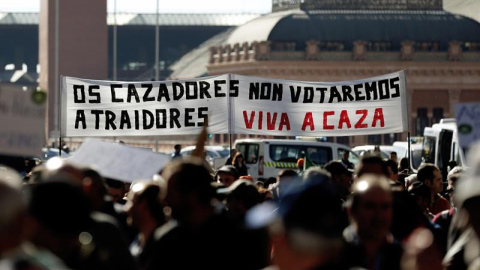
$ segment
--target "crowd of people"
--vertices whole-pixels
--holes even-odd
[[[348,152],[339,160],[333,160],[321,167],[311,167],[304,171],[285,169],[273,179],[261,180],[250,177],[241,153],[231,152],[231,161],[212,173],[203,159],[195,156],[183,156],[177,151],[167,165],[150,180],[131,179],[133,183],[125,183],[116,179],[106,178],[92,167],[79,167],[57,157],[35,168],[23,178],[15,171],[5,166],[0,166],[0,269],[134,269],[143,270],[166,269],[450,269],[480,269],[480,218],[477,214],[480,201],[480,191],[478,167],[452,167],[444,184],[440,169],[433,164],[422,164],[415,175],[402,158],[398,163],[394,154],[386,161],[376,154],[365,155],[356,166],[348,162]],[[471,163],[480,166],[479,160]]]

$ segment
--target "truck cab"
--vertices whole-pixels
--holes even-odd
[[[342,154],[346,151],[352,151],[349,147],[345,145],[334,143],[303,139],[297,140],[269,139],[239,139],[235,141],[234,148],[238,151],[243,154],[248,170],[249,175],[256,179],[262,178],[266,179],[270,177],[276,177],[281,170],[288,169],[298,170],[296,165],[298,158],[307,158],[312,165],[317,166],[322,166],[331,160],[338,160],[342,158]],[[358,164],[358,158],[356,154],[350,152],[349,160],[354,164]]]
[[[424,133],[422,159],[424,163],[432,163],[438,166],[445,180],[448,173],[448,166],[450,161],[455,161],[458,166],[466,166],[465,152],[464,149],[460,148],[458,138],[456,121],[452,118],[441,119],[440,122],[424,129]]]

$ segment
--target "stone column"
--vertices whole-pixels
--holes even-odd
[[[230,62],[232,59],[232,48],[230,44],[228,44],[225,46],[226,58],[226,62]]]
[[[446,115],[444,116],[449,117],[454,117],[454,104],[458,103],[460,102],[461,90],[459,89],[450,89],[449,91],[448,89],[449,97],[449,112],[448,116]]]
[[[457,41],[451,41],[453,42],[449,42],[448,57],[449,60],[452,61],[457,61],[461,60],[462,53],[461,42]]]
[[[216,47],[212,46],[208,49],[210,50],[209,60],[209,64],[211,64],[215,63],[215,56],[217,49],[216,51]]]
[[[314,40],[310,40],[306,42],[306,43],[305,60],[318,60],[319,47],[318,46],[319,42]]]
[[[354,42],[353,55],[353,59],[356,60],[366,60],[366,46],[365,48],[366,42],[364,41],[359,40]]]
[[[408,40],[401,42],[401,60],[407,60],[405,61],[413,60],[414,50],[413,46],[414,42],[409,40]]]
[[[223,50],[222,46],[217,46],[216,48],[217,54],[216,63],[222,63],[223,61]]]
[[[235,43],[233,47],[233,58],[232,56],[233,61],[239,61],[240,59],[240,47],[239,43]]]
[[[241,60],[248,61],[249,59],[249,44],[246,42],[245,41],[242,45],[243,56]]]

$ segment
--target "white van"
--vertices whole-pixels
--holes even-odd
[[[415,174],[422,162],[423,145],[422,142],[416,142],[411,140],[410,147],[410,166],[412,169]],[[400,161],[401,156],[402,157],[407,157],[408,149],[408,141],[397,141],[393,143],[393,147],[394,146],[403,150],[397,152],[397,155]]]
[[[349,147],[341,144],[326,142],[299,140],[265,139],[237,139],[233,147],[243,154],[245,160],[248,168],[248,174],[255,179],[262,178],[266,179],[270,177],[276,177],[279,172],[284,169],[297,169],[296,163],[298,159],[306,156],[315,166],[322,166],[331,160],[341,160],[343,152],[352,150]],[[357,165],[359,159],[354,153],[350,153],[350,161]]]
[[[466,162],[464,149],[460,148],[457,132],[457,127],[455,119],[451,118],[446,119],[441,119],[440,122],[424,129],[423,151],[422,156],[423,162],[432,163],[438,166],[445,178],[448,172],[448,165],[449,161],[455,161],[460,166],[467,166]]]

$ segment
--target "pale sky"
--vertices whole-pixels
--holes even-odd
[[[271,10],[271,0],[158,0],[160,7],[160,13],[263,13],[269,13]],[[116,9],[118,13],[155,13],[157,8],[157,1],[155,0],[107,0],[107,10],[110,14],[114,12],[115,1],[116,1]],[[40,8],[40,0],[0,0],[0,12],[39,12]]]

